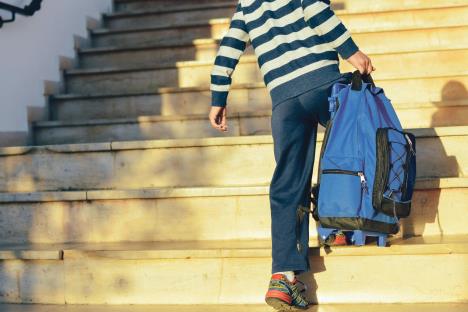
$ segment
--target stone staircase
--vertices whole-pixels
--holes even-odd
[[[115,12],[103,16],[101,28],[91,29],[88,45],[77,47],[77,67],[64,71],[64,92],[49,97],[50,120],[33,124],[34,146],[0,148],[0,303],[0,311],[188,311],[270,311],[263,303],[271,266],[270,218],[268,186],[274,167],[273,150],[270,127],[271,104],[251,48],[246,51],[233,76],[234,83],[228,99],[229,131],[222,134],[210,128],[207,118],[210,102],[209,75],[219,42],[237,2],[222,0],[115,0]],[[335,9],[363,51],[370,54],[377,68],[374,78],[390,97],[405,128],[417,135],[418,178],[411,217],[402,221],[402,229],[386,249],[373,246],[324,249],[317,247],[315,223],[310,229],[312,271],[301,277],[310,287],[308,298],[320,304],[309,311],[468,311],[468,73],[468,4],[466,0],[335,0]],[[342,71],[352,69],[343,62]]]

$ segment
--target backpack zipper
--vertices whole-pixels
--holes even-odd
[[[324,169],[323,171],[322,169],[322,174],[345,174],[349,175],[358,176],[360,179],[361,184],[361,188],[365,190],[367,194],[368,189],[367,185],[367,181],[363,172],[361,171],[355,171],[339,169]]]

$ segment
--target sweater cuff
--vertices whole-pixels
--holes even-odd
[[[211,106],[225,107],[227,103],[227,100],[228,92],[214,91],[212,91],[212,101]]]
[[[338,47],[336,49],[337,51],[344,60],[348,59],[350,57],[360,50],[351,37],[350,36],[347,40]]]

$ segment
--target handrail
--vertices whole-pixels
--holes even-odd
[[[4,23],[7,23],[15,21],[15,18],[16,14],[20,14],[26,16],[31,16],[41,8],[41,6],[42,0],[32,0],[29,4],[24,6],[23,8],[2,2],[0,2],[0,10],[10,11],[11,15],[11,19],[3,19],[0,15],[0,28],[2,27]]]

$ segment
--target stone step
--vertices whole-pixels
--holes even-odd
[[[0,254],[0,276],[1,284],[0,301],[7,303],[20,302],[53,304],[172,304],[176,302],[180,304],[262,304],[271,272],[271,242],[267,240],[252,241],[134,242],[125,243],[30,245],[5,245]],[[392,240],[387,248],[374,246],[333,248],[326,250],[311,245],[309,252],[310,271],[298,278],[310,286],[305,296],[313,302],[328,303],[466,303],[468,296],[468,283],[466,277],[466,263],[468,259],[468,236],[455,236],[397,239]]]
[[[379,10],[359,12],[354,11],[350,12],[345,9],[337,10],[336,13],[347,27],[352,31],[370,31],[422,27],[420,28],[457,26],[466,24],[464,17],[468,12],[468,5],[465,5],[430,8],[416,8],[410,9],[402,7],[398,9],[386,10]],[[153,10],[147,10],[135,12],[126,12],[112,13],[104,16],[104,21],[106,28],[114,30],[141,29],[147,29],[153,27],[172,25],[176,25],[187,22],[207,22],[219,18],[231,18],[235,10],[235,3],[229,2],[223,3],[218,1],[218,3],[199,5],[181,6],[177,8],[172,8]],[[368,27],[372,24],[372,28]]]
[[[236,6],[236,2],[232,1],[216,1],[212,3],[194,3],[183,5],[172,6],[172,5],[154,10],[148,9],[130,12],[115,12],[103,15],[104,26],[109,29],[145,28],[150,27],[176,24],[186,22],[194,22],[207,21],[211,19],[220,18],[231,17],[235,11]]]
[[[228,304],[188,305],[169,305],[159,304],[147,305],[143,304],[137,305],[83,305],[57,304],[53,305],[41,304],[0,304],[0,311],[7,312],[152,312],[156,311],[173,312],[217,312],[221,311],[226,312],[272,312],[271,308],[265,304]],[[315,312],[360,312],[364,311],[381,312],[438,312],[442,311],[447,312],[460,312],[468,310],[468,304],[464,303],[444,303],[418,304],[410,303],[408,304],[323,304],[314,306],[304,311]]]
[[[174,64],[163,64],[150,67],[144,65],[137,68],[129,68],[121,67],[102,69],[73,69],[66,71],[66,87],[68,92],[80,94],[92,94],[124,92],[130,93],[137,92],[147,92],[156,88],[168,86],[185,87],[210,86],[210,74],[213,67],[213,61],[187,61]],[[420,52],[380,55],[373,56],[373,62],[378,70],[374,72],[372,76],[376,81],[402,79],[414,79],[435,77],[458,76],[468,75],[468,62],[463,61],[468,59],[468,49],[459,50]],[[255,56],[243,56],[232,75],[233,84],[244,84],[264,81]],[[353,71],[353,67],[348,62],[341,62],[341,68],[343,72]],[[427,64],[433,64],[429,68]]]
[[[268,184],[271,180],[274,164],[272,139],[270,135],[252,136],[142,141],[36,146],[0,148],[0,192],[20,192],[62,190],[105,189],[128,189],[152,187],[203,186],[240,186]],[[411,130],[417,137],[418,177],[457,177],[466,176],[468,172],[468,126],[415,129]],[[323,135],[319,133],[318,142],[322,141]]]
[[[92,118],[116,118],[135,117],[143,115],[165,115],[207,114],[211,100],[211,94],[207,85],[203,87],[181,88],[162,88],[152,89],[144,93],[124,93],[120,91],[106,95],[66,94],[52,96],[49,102],[51,106],[52,119],[68,119],[78,116],[83,119]],[[412,106],[417,104],[436,107],[445,106],[447,102],[457,103],[463,105],[468,97],[468,93],[465,86],[468,85],[468,76],[459,76],[457,77],[444,77],[417,79],[380,80],[377,84],[383,88],[393,103],[403,106]],[[263,83],[254,83],[252,84],[232,84],[228,99],[229,113],[262,111],[271,110],[270,96]]]
[[[86,242],[90,243],[131,241],[246,240],[270,239],[271,235],[271,222],[268,186],[241,187],[162,188],[158,189],[67,191],[61,192],[8,193],[0,194],[0,214],[5,222],[0,222],[0,240],[3,244]],[[401,230],[395,237],[443,235],[468,235],[466,207],[468,200],[468,178],[418,179],[413,199],[411,216],[402,220]],[[310,218],[310,241],[317,242],[316,223]]]
[[[336,0],[331,3],[332,8],[335,10],[345,10],[351,12],[367,12],[389,10],[394,10],[422,8],[437,8],[442,7],[466,5],[466,1],[462,0],[395,0],[391,1],[385,0],[374,0],[369,3],[363,3],[359,1],[351,0]],[[169,6],[175,8],[192,4],[198,4],[203,5],[207,3],[220,2],[230,2],[226,0],[176,0],[117,0],[115,3],[115,10],[118,12],[129,12],[165,9]]]
[[[168,305],[162,304],[154,305],[147,305],[143,304],[135,305],[73,305],[69,304],[63,305],[57,304],[53,305],[43,304],[0,304],[0,311],[7,312],[152,312],[156,311],[173,312],[217,312],[221,311],[226,312],[272,312],[271,308],[265,304],[228,304],[188,305],[181,304],[177,305]],[[433,303],[429,304],[425,303],[393,304],[356,304],[323,304],[314,306],[304,312],[365,312],[369,311],[376,312],[445,312],[460,312],[468,310],[468,304],[464,303]]]
[[[88,115],[79,111],[74,115],[70,115],[69,120],[61,121],[51,121],[35,122],[34,127],[34,141],[36,145],[121,141],[138,140],[217,137],[223,137],[227,134],[212,128],[206,113],[194,115],[175,115],[163,116],[159,115],[147,116],[141,116],[130,118],[85,120]],[[452,101],[446,102],[441,105],[430,105],[422,103],[395,105],[396,112],[403,126],[407,128],[423,128],[447,126],[461,126],[468,125],[468,100],[464,101]],[[233,136],[240,136],[266,134],[271,134],[271,110],[251,112],[228,113],[228,135]],[[270,104],[265,102],[265,108]],[[105,116],[112,118],[114,114],[110,112],[112,116]],[[204,110],[208,110],[205,105]],[[322,126],[319,131],[323,131]]]
[[[161,42],[156,44],[150,40],[147,45],[121,47],[117,46],[78,49],[80,63],[81,68],[93,68],[146,66],[189,60],[212,61],[216,55],[220,40],[206,38],[181,41],[174,43]],[[362,50],[369,54],[374,54],[428,51],[450,49],[463,49],[468,47],[468,40],[464,35],[468,30],[467,26],[456,26],[458,27],[438,28],[419,30],[407,30],[403,32],[386,32],[382,35],[388,37],[385,46],[369,39],[378,40],[371,34],[355,34],[354,36]],[[252,46],[248,45],[245,55],[253,55]],[[401,36],[404,36],[404,41],[401,41]]]
[[[464,16],[466,15],[464,6],[459,8],[447,8],[457,12],[452,19],[441,19],[440,24],[435,17],[418,18],[413,22],[412,16],[407,17],[404,23],[398,23],[400,17],[394,17],[398,20],[386,24],[370,23],[367,19],[372,18],[371,13],[364,22],[360,21],[354,26],[350,24],[348,28],[353,34],[353,38],[360,44],[367,42],[367,46],[377,47],[382,46],[381,42],[385,42],[385,50],[398,48],[405,51],[409,49],[413,50],[429,43],[433,45],[439,45],[438,41],[432,42],[430,41],[439,38],[432,38],[434,29],[454,28],[465,27]],[[91,44],[95,47],[107,47],[111,46],[122,47],[134,47],[152,44],[171,44],[203,38],[212,38],[217,39],[222,38],[229,26],[230,18],[213,19],[208,22],[186,22],[178,24],[158,26],[148,28],[110,29],[91,29]],[[442,41],[450,41],[449,47],[453,44],[460,44],[450,36]],[[409,38],[414,37],[413,33],[417,29],[417,42],[406,42]],[[462,37],[457,40],[466,41]]]
[[[198,1],[190,0],[176,0],[178,1],[170,0],[114,0],[114,12],[131,13],[152,10],[165,10],[169,8],[176,9],[187,6],[196,4],[203,5],[214,3],[225,3],[230,1],[228,0],[196,0]],[[448,3],[445,5],[459,5],[461,1],[457,0],[448,0],[450,1],[443,0]],[[235,0],[231,0],[232,4],[236,2]],[[432,5],[436,6],[436,4],[434,3]],[[433,2],[435,1],[428,1]]]

